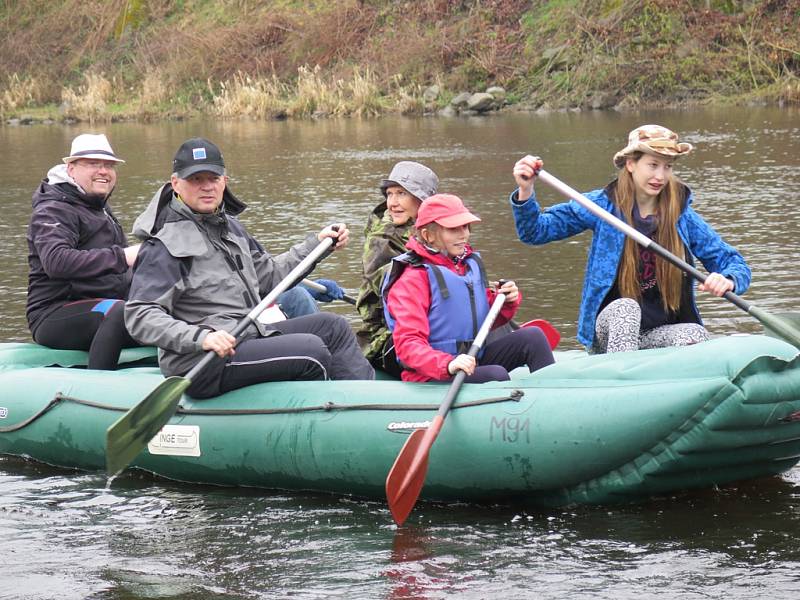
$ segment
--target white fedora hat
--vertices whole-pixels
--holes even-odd
[[[80,159],[90,158],[110,161],[124,163],[125,161],[117,157],[114,153],[105,135],[103,134],[80,134],[72,142],[71,148],[69,156],[63,157],[63,162],[68,163]]]

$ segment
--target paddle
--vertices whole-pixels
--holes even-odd
[[[545,335],[550,346],[551,350],[555,349],[561,338],[560,332],[549,322],[543,319],[533,319],[520,325],[511,319],[508,323],[513,330],[529,327],[537,327],[541,329]]]
[[[593,214],[611,225],[633,239],[639,244],[651,250],[664,259],[701,282],[705,282],[707,276],[688,263],[674,255],[648,237],[591,201],[583,195],[542,169],[537,173],[540,179],[566,196],[576,201]],[[731,291],[726,291],[723,297],[761,322],[768,332],[800,348],[800,315],[780,316],[772,314],[746,301]]]
[[[214,351],[208,351],[202,359],[183,377],[177,376],[168,377],[144,398],[108,428],[106,439],[106,469],[109,476],[114,476],[121,472],[146,447],[148,443],[173,415],[184,392],[196,376],[212,362],[217,355]],[[231,333],[234,337],[238,337],[257,319],[258,315],[275,302],[278,296],[291,287],[328,251],[334,242],[333,238],[327,237],[264,297],[265,298],[240,321]]]
[[[326,293],[328,290],[325,286],[307,278],[302,280],[302,285],[312,289],[318,292]],[[342,300],[349,304],[354,305],[356,304],[356,299],[351,296],[344,294]]]
[[[429,452],[441,429],[444,421],[466,377],[466,373],[460,369],[456,374],[440,406],[437,414],[427,429],[416,429],[407,439],[388,474],[385,487],[389,508],[396,523],[401,526],[415,505],[427,473]],[[498,293],[476,337],[468,351],[469,356],[475,357],[483,344],[506,298],[505,294]]]

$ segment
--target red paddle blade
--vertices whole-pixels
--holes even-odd
[[[555,349],[561,338],[559,331],[550,323],[546,320],[542,319],[533,319],[522,324],[521,327],[537,327],[541,329],[545,335],[552,350]]]
[[[402,525],[412,510],[418,498],[427,474],[429,451],[435,436],[431,436],[430,442],[426,441],[426,435],[427,430],[417,429],[409,436],[397,457],[387,477],[385,488],[390,511],[394,520],[398,525]]]

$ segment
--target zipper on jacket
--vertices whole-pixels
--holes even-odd
[[[238,275],[245,287],[245,301],[250,307],[254,307],[258,303],[256,297],[253,293],[240,265],[241,264],[241,257],[237,256],[234,259],[234,256],[227,247],[224,242],[224,240],[217,241],[208,233],[213,245],[222,251],[229,265]],[[236,258],[240,259],[237,262]]]
[[[475,296],[474,287],[473,283],[470,281],[466,283],[468,290],[470,301],[470,305],[472,317],[473,325],[473,340],[477,336],[478,330],[478,322],[476,305],[475,300]]]

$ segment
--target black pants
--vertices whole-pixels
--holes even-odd
[[[507,334],[487,344],[475,370],[472,375],[464,380],[468,383],[483,383],[489,381],[501,381],[510,379],[508,372],[525,364],[531,372],[554,363],[554,358],[548,342],[542,330],[537,327],[525,327]]]
[[[89,350],[88,369],[116,370],[122,348],[139,346],[126,331],[123,319],[124,301],[116,299],[86,299],[65,304],[50,314],[38,325],[33,333],[34,341],[45,346],[58,349]]]
[[[397,379],[401,379],[402,368],[397,359],[394,346],[393,338],[390,336],[385,342],[380,353],[373,358],[371,362],[372,366],[383,371],[392,377]]]
[[[333,313],[321,312],[276,323],[270,325],[280,333],[266,337],[252,338],[237,344],[235,354],[224,361],[221,369],[208,368],[210,378],[198,376],[187,391],[192,397],[205,398],[253,384],[272,381],[313,380],[341,380],[345,379],[366,380],[374,379],[374,371],[363,355],[347,320]]]

